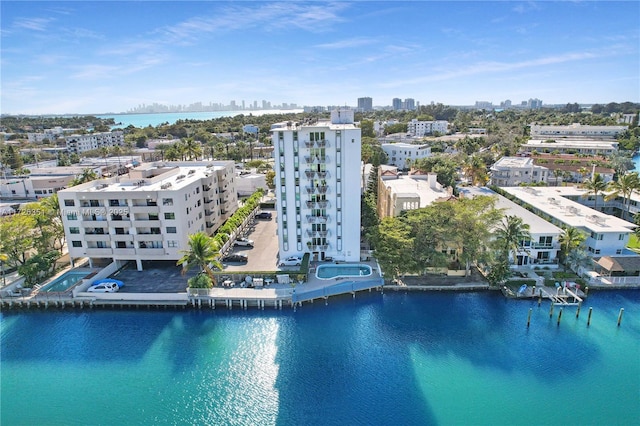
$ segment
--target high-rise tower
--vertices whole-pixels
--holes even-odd
[[[311,121],[300,123],[284,122],[271,125],[276,170],[275,189],[277,197],[279,252],[280,260],[292,255],[301,255],[308,252],[312,259],[322,260],[328,257],[345,261],[360,261],[360,187],[361,163],[361,131],[354,123],[354,111],[347,109],[332,110],[330,121]]]

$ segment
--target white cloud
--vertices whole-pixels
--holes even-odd
[[[52,18],[18,18],[14,21],[13,26],[14,28],[25,29],[33,31],[46,31],[47,27],[49,23],[55,20]]]
[[[376,40],[371,38],[364,38],[356,38],[340,40],[333,42],[320,44],[315,46],[316,48],[329,49],[341,49],[357,47],[368,45],[376,43]]]

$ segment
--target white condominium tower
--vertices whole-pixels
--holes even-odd
[[[341,109],[332,111],[330,121],[309,121],[301,123],[285,122],[272,125],[272,136],[276,169],[275,189],[277,196],[279,251],[280,260],[292,255],[300,255],[309,252],[312,260],[322,260],[328,257],[345,261],[360,261],[360,188],[361,166],[361,131],[354,123],[354,110]]]

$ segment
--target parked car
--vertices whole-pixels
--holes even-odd
[[[264,211],[259,213],[254,216],[258,219],[262,219],[271,220],[272,218],[272,213],[270,212],[264,212]]]
[[[92,286],[87,289],[87,292],[107,293],[111,293],[116,292],[120,289],[117,283],[113,282],[106,282],[96,285]]]
[[[283,260],[280,264],[280,266],[300,266],[302,262],[302,258],[298,256],[292,256]]]
[[[246,263],[248,260],[248,256],[243,254],[238,253],[234,254],[233,254],[223,257],[222,260],[223,263]]]
[[[254,241],[247,238],[242,237],[235,240],[234,245],[237,246],[242,246],[253,247],[254,243]]]

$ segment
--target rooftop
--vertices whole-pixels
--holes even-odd
[[[523,207],[485,187],[461,187],[459,189],[461,196],[467,197],[484,196],[491,196],[496,197],[497,202],[495,207],[499,209],[504,209],[505,215],[516,216],[522,218],[523,222],[530,226],[529,230],[531,234],[560,234],[563,230]]]
[[[390,179],[381,181],[387,188],[391,188],[396,195],[400,197],[418,197],[420,200],[420,208],[423,208],[440,199],[446,198],[450,196],[449,192],[439,184],[435,183],[435,188],[432,188],[428,180],[409,176],[398,176],[398,179]]]
[[[179,190],[201,179],[209,176],[217,170],[223,169],[222,165],[186,164],[177,165],[169,164],[165,166],[161,163],[149,163],[132,170],[129,174],[114,178],[97,180],[69,188],[60,192],[120,192],[124,191],[137,192]]]
[[[545,213],[570,227],[580,228],[599,233],[630,233],[637,225],[610,215],[604,214],[564,197],[573,196],[583,196],[588,191],[575,187],[505,187],[501,189],[537,209]]]

